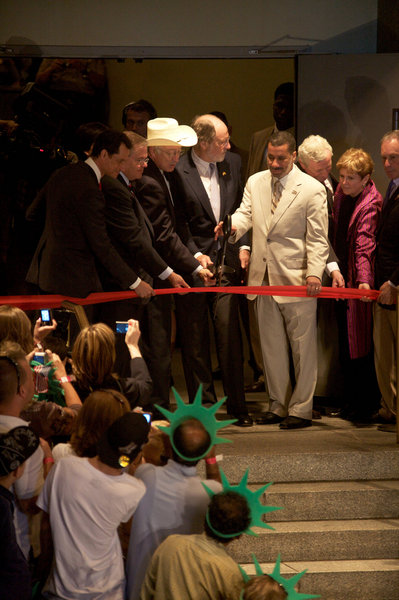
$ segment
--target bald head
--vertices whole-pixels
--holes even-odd
[[[195,148],[195,153],[206,162],[221,162],[224,160],[226,153],[230,148],[228,127],[219,118],[211,114],[206,114],[195,117],[192,126],[198,137],[198,142]]]
[[[174,433],[173,440],[175,446],[181,454],[189,458],[195,458],[200,456],[209,449],[210,443],[211,441],[210,436],[201,422],[196,419],[188,419],[177,427]],[[174,452],[174,460],[187,464],[194,465],[199,461],[185,461],[182,459]]]

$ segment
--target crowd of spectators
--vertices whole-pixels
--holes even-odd
[[[2,510],[0,552],[9,576],[0,579],[0,596],[6,600],[33,596],[55,600],[116,599],[289,598],[282,583],[271,576],[244,584],[238,567],[228,554],[228,544],[246,531],[251,521],[251,505],[242,495],[224,491],[210,432],[199,417],[186,417],[174,431],[156,420],[170,411],[171,361],[174,333],[178,332],[189,401],[194,407],[199,383],[207,411],[217,403],[210,352],[211,323],[228,412],[237,427],[278,424],[282,430],[311,427],[317,375],[317,327],[334,327],[338,330],[340,362],[346,390],[338,408],[340,416],[356,422],[382,422],[391,426],[396,422],[396,334],[394,308],[399,277],[399,130],[382,137],[381,156],[390,183],[384,200],[372,180],[373,158],[361,148],[349,148],[337,161],[339,182],[331,176],[333,149],[320,135],[309,136],[296,150],[293,125],[293,84],[282,84],[275,92],[273,125],[253,135],[247,166],[248,181],[243,189],[240,151],[231,147],[227,118],[219,112],[195,116],[191,128],[170,118],[158,118],[154,107],[143,99],[125,106],[122,115],[124,134],[97,122],[82,124],[76,135],[78,154],[51,175],[27,212],[29,218],[43,229],[26,278],[36,293],[84,297],[95,291],[135,290],[135,298],[85,308],[90,324],[71,336],[52,319],[50,324],[11,305],[0,305],[0,498]],[[59,102],[64,99],[75,127],[87,119],[98,91],[107,85],[100,61],[63,61],[55,59],[42,64],[36,82]],[[246,285],[304,286],[306,297],[250,295],[245,309],[229,290],[186,292],[191,287]],[[365,296],[336,302],[336,321],[317,325],[318,297],[323,286],[358,288]],[[252,388],[245,391],[240,316],[249,342],[255,378]],[[250,416],[244,392],[264,390],[270,409]],[[196,466],[205,455],[207,490],[197,475]],[[181,288],[174,301],[162,291],[167,287]],[[377,301],[371,305],[369,290],[379,289]],[[116,322],[127,330],[113,332]]]

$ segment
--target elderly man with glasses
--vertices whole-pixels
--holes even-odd
[[[241,159],[237,154],[230,153],[229,133],[225,124],[214,115],[206,114],[195,118],[193,125],[198,137],[198,143],[179,162],[176,168],[179,178],[179,192],[176,197],[176,215],[185,221],[191,235],[187,243],[190,250],[204,266],[213,265],[220,266],[224,263],[223,272],[216,275],[221,286],[240,285],[249,261],[249,250],[246,239],[241,239],[240,244],[228,245],[224,259],[222,243],[214,238],[214,228],[219,221],[223,221],[239,207],[242,196],[242,187],[240,175]],[[177,322],[181,338],[184,372],[190,400],[194,398],[199,383],[203,383],[204,401],[215,402],[216,398],[212,377],[208,321],[208,313],[214,324],[216,345],[228,413],[235,417],[237,426],[246,427],[253,425],[245,402],[243,369],[243,356],[237,295],[226,293],[198,293],[176,298]]]

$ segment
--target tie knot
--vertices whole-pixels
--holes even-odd
[[[281,180],[276,179],[274,183],[274,194],[280,194],[282,189],[282,185],[280,181]]]

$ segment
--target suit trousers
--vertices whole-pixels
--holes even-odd
[[[289,415],[311,420],[312,414],[313,396],[317,379],[317,337],[316,314],[317,303],[316,299],[296,302],[277,303],[272,296],[258,296],[256,306],[260,335],[265,375],[270,397],[270,410],[281,417]],[[291,350],[296,382],[293,388],[290,375],[290,352]]]
[[[387,416],[396,415],[396,391],[397,387],[396,370],[396,311],[387,309],[376,303],[374,305],[374,327],[373,331],[374,347],[374,356],[375,366],[379,388],[382,396],[381,402],[383,407],[388,412]]]
[[[221,371],[224,392],[227,397],[226,408],[229,414],[238,415],[247,414],[244,390],[243,361],[242,345],[237,294],[226,294],[222,293],[195,293],[175,297],[176,306],[177,324],[180,337],[182,350],[182,359],[186,383],[190,402],[194,400],[199,384],[203,383],[203,402],[216,402],[216,396],[213,383],[210,350],[210,337],[208,319],[208,311],[214,326],[217,353]]]

